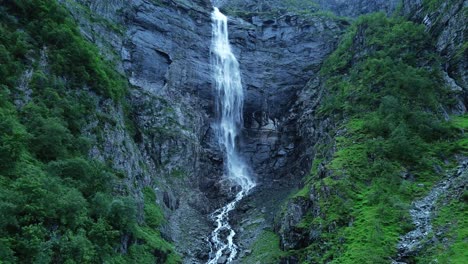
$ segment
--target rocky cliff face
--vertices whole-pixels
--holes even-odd
[[[107,160],[127,174],[126,180],[136,197],[141,197],[141,189],[149,185],[157,191],[157,202],[164,207],[167,223],[163,231],[165,237],[173,241],[187,263],[198,263],[206,260],[209,249],[206,238],[212,229],[208,215],[227,201],[230,194],[224,188],[221,180],[223,158],[212,131],[214,102],[210,64],[211,26],[209,1],[159,0],[114,0],[98,1],[76,0],[63,2],[79,22],[85,36],[99,45],[103,54],[116,63],[131,85],[127,106],[132,114],[134,133],[129,132],[123,113],[122,106],[104,102],[99,108],[103,115],[108,115],[116,125],[108,125],[100,136],[103,140],[90,154],[102,160]],[[314,116],[324,89],[318,74],[323,60],[335,49],[343,30],[350,24],[347,20],[325,15],[299,15],[292,13],[261,13],[270,6],[265,2],[243,1],[227,2],[223,7],[245,10],[252,7],[258,12],[229,20],[231,42],[240,63],[244,88],[247,92],[244,112],[245,122],[241,142],[241,150],[250,164],[259,185],[233,216],[239,230],[249,232],[240,232],[239,245],[245,249],[250,247],[265,228],[277,228],[282,236],[282,247],[288,249],[303,246],[305,235],[291,230],[308,211],[317,209],[314,205],[317,197],[292,201],[275,227],[273,221],[291,191],[300,187],[302,177],[309,172],[315,153],[317,143],[331,142],[328,131],[333,127],[329,119],[318,119]],[[404,1],[404,12],[417,21],[428,23],[428,30],[439,32],[438,47],[440,54],[447,54],[447,79],[455,89],[466,89],[466,60],[455,62],[465,39],[466,27],[461,13],[467,2],[463,0],[442,16],[436,12],[426,14],[415,1]],[[330,10],[341,16],[357,16],[361,14],[381,10],[391,13],[395,10],[397,1],[336,1],[318,1],[319,6],[313,8]],[[98,23],[90,23],[89,11],[94,18],[99,17]],[[458,107],[463,111],[464,102]],[[467,100],[462,94],[460,101]],[[443,23],[451,26],[440,27]]]
[[[432,6],[424,5],[422,1],[412,1],[406,0],[402,2],[402,13],[414,21],[424,24],[436,41],[436,48],[438,52],[444,60],[443,64],[445,75],[445,80],[451,89],[460,93],[459,102],[453,110],[459,113],[465,113],[468,100],[467,95],[468,79],[467,74],[468,70],[467,59],[468,51],[466,43],[468,28],[466,25],[466,11],[468,7],[468,1],[461,0],[455,1],[443,1],[435,2]]]
[[[303,18],[297,15],[286,15],[278,18],[268,19],[257,16],[252,17],[252,24],[241,20],[234,20],[231,28],[233,32],[231,36],[233,45],[237,48],[242,69],[245,88],[247,92],[245,110],[245,133],[244,150],[251,161],[260,181],[266,183],[283,178],[288,175],[294,177],[298,176],[298,171],[290,170],[298,165],[294,163],[299,158],[294,150],[297,146],[296,138],[297,130],[295,123],[290,120],[290,116],[295,114],[292,109],[300,93],[310,78],[317,76],[320,66],[324,59],[334,48],[343,29],[349,24],[345,21],[337,21],[324,17]],[[290,168],[285,170],[285,166]]]
[[[123,170],[127,175],[127,183],[138,197],[143,186],[152,186],[158,191],[158,203],[165,206],[168,223],[163,233],[175,243],[188,262],[199,262],[207,257],[208,250],[205,238],[209,234],[211,226],[208,215],[225,202],[229,195],[220,182],[222,174],[222,156],[212,134],[214,101],[210,74],[211,8],[207,2],[123,1],[106,1],[98,3],[87,1],[65,2],[80,23],[84,34],[100,46],[104,54],[116,61],[122,73],[126,75],[132,87],[129,96],[130,107],[136,131],[133,135],[126,130],[121,106],[104,104],[98,108],[116,122],[116,126],[106,126],[101,136],[103,140],[92,152],[93,157],[111,161],[114,167]],[[310,77],[316,74],[323,59],[332,51],[338,40],[338,36],[348,22],[322,17],[303,19],[295,14],[278,18],[253,17],[251,23],[237,18],[230,21],[232,43],[241,65],[247,97],[245,108],[245,130],[242,140],[242,150],[249,160],[260,185],[250,202],[262,204],[260,216],[243,222],[261,221],[263,226],[271,226],[271,221],[281,201],[308,167],[310,162],[300,163],[303,154],[295,141],[296,127],[294,120],[297,116],[291,109],[301,89]],[[90,11],[95,15],[99,15],[102,23],[90,23],[86,13]],[[265,196],[274,197],[279,204],[271,205]],[[239,222],[247,214],[239,212]],[[251,241],[255,236],[246,239]]]
[[[318,0],[314,1],[300,0],[285,1],[279,0],[260,0],[255,2],[248,0],[233,0],[231,1],[220,1],[221,6],[226,9],[239,14],[252,13],[260,13],[278,14],[290,12],[301,13],[303,14],[308,12],[319,11],[328,11],[338,16],[347,17],[357,17],[361,15],[376,12],[384,12],[391,15],[397,9],[399,2],[398,0],[392,0],[388,1],[382,0],[371,1],[363,0]]]
[[[219,196],[218,186],[214,184],[221,175],[221,157],[210,135],[212,104],[211,82],[209,62],[209,53],[211,32],[209,10],[204,2],[187,4],[182,3],[139,1],[102,1],[98,3],[78,0],[76,3],[65,3],[79,21],[86,36],[100,45],[103,51],[113,57],[132,85],[128,100],[135,131],[132,136],[129,130],[123,127],[124,121],[118,110],[119,106],[101,107],[102,111],[121,125],[111,126],[103,132],[101,144],[95,148],[92,155],[112,162],[115,167],[124,171],[127,176],[127,183],[137,196],[141,196],[141,189],[146,186],[154,188],[158,194],[157,201],[165,210],[168,223],[163,231],[167,239],[175,241],[181,253],[187,257],[188,261],[196,256],[204,259],[209,250],[205,238],[210,231],[210,225],[207,215],[220,205],[224,200],[209,202],[214,198]],[[104,19],[104,23],[90,23],[87,17],[82,14],[88,10]],[[118,29],[118,36],[113,33],[114,27]]]
[[[436,50],[444,59],[441,65],[445,83],[457,96],[457,101],[451,108],[444,110],[448,119],[447,113],[456,114],[465,114],[467,105],[466,96],[467,87],[466,82],[466,37],[467,30],[466,23],[466,13],[467,1],[454,1],[450,2],[440,1],[430,9],[420,1],[413,1],[409,0],[402,3],[402,8],[399,12],[411,20],[425,25],[427,31],[436,41]],[[323,203],[341,195],[331,188],[317,190],[313,187],[308,189],[307,194],[301,193],[290,199],[286,209],[279,218],[277,229],[280,235],[282,248],[289,250],[298,250],[308,247],[315,243],[321,243],[320,238],[323,233],[335,232],[336,227],[326,227],[319,223],[311,228],[304,228],[303,223],[306,218],[311,219],[323,217]],[[316,104],[313,98],[320,101],[321,95],[324,91],[324,86],[320,84],[320,80],[311,80],[302,93],[303,97],[298,97],[297,106],[309,105],[295,110],[299,113],[303,113],[303,117],[295,121],[299,126],[300,135],[305,138],[304,142],[312,142],[329,146],[326,150],[314,148],[309,145],[308,157],[316,157],[318,152],[322,152],[320,156],[326,161],[335,150],[336,143],[335,138],[341,136],[344,131],[336,130],[330,133],[334,126],[330,120],[320,120],[314,115]],[[335,1],[323,1],[323,6],[341,15],[355,16],[367,12],[366,10],[384,10],[388,13],[395,12],[397,3],[389,1],[385,4],[374,3],[358,3],[349,9]],[[330,175],[331,171],[325,168],[324,163],[317,163],[315,169],[316,180],[322,180]],[[359,33],[353,40],[353,46],[364,54],[369,47],[360,45]],[[283,259],[283,263],[298,263],[299,259],[295,255]],[[448,196],[459,196],[459,191],[445,190]],[[429,224],[418,222],[416,226],[424,228],[431,228]],[[426,198],[429,203],[436,203],[437,198],[430,197],[431,193]],[[422,244],[426,241],[414,239],[413,243]],[[321,129],[320,133],[314,133],[317,126]],[[440,186],[451,179],[450,178],[436,185]],[[326,247],[318,245],[317,252]],[[420,253],[412,251],[413,257]],[[433,238],[428,244],[435,243]],[[435,210],[428,206],[426,210]],[[353,219],[347,224],[352,225]]]
[[[384,12],[388,14],[391,14],[397,9],[399,2],[398,0],[378,0],[374,1],[360,0],[353,0],[349,1],[343,0],[319,0],[315,2],[317,2],[320,6],[326,10],[329,10],[336,14],[341,16],[352,17],[356,17],[360,15],[376,12]]]

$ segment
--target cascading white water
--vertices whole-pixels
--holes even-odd
[[[225,152],[225,176],[234,186],[240,186],[240,191],[236,194],[235,199],[223,207],[215,211],[212,216],[216,226],[211,235],[211,248],[209,264],[216,264],[221,257],[226,256],[226,262],[229,263],[237,256],[238,247],[234,243],[233,239],[236,234],[229,223],[229,213],[234,209],[236,205],[256,184],[249,175],[248,167],[239,155],[236,145],[239,129],[242,125],[242,112],[244,96],[241,81],[239,66],[238,62],[231,50],[228,38],[227,17],[223,14],[215,7],[212,13],[212,62],[215,85],[217,93],[217,110],[220,117],[217,127],[217,135],[219,143]]]

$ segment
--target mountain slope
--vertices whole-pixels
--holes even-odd
[[[244,125],[238,140],[239,150],[251,168],[258,185],[230,216],[240,254],[235,263],[390,263],[394,261],[410,263],[464,263],[466,243],[466,119],[467,95],[466,0],[343,1],[299,0],[278,1],[220,0],[222,11],[229,14],[230,42],[239,61],[245,94]],[[235,193],[223,180],[223,149],[217,144],[213,125],[216,118],[210,60],[211,30],[211,0],[101,0],[14,0],[0,3],[0,209],[0,263],[205,263],[210,249],[207,238],[213,227],[208,215],[232,199]],[[415,230],[434,230],[417,236],[417,246],[407,251],[405,235]],[[414,219],[424,219],[429,224],[413,225]]]
[[[136,198],[124,182],[126,172],[113,168],[108,162],[89,155],[93,148],[102,142],[101,133],[110,127],[124,126],[123,130],[131,128],[132,124],[121,109],[125,102],[127,83],[100,55],[97,49],[80,35],[78,28],[65,9],[54,1],[12,1],[1,6],[1,117],[1,183],[0,187],[2,220],[0,229],[1,239],[0,263],[81,263],[153,261],[176,262],[179,257],[173,253],[173,248],[154,228],[160,226],[163,220],[159,207],[153,204],[155,199],[152,189],[146,190],[148,198],[144,211],[138,211]],[[127,123],[123,124],[115,123],[100,110],[104,104],[115,109]],[[141,220],[144,215],[146,223]]]

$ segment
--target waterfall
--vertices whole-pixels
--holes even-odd
[[[240,156],[237,150],[236,141],[239,131],[243,121],[242,113],[244,96],[239,67],[239,63],[232,52],[229,42],[228,37],[227,17],[223,14],[215,7],[211,15],[212,21],[212,64],[215,83],[215,88],[217,93],[216,100],[216,109],[219,116],[219,120],[217,125],[216,134],[220,145],[225,152],[225,168],[224,177],[228,180],[235,186],[239,186],[240,190],[232,201],[212,214],[216,227],[211,234],[211,248],[209,264],[216,264],[222,258],[226,258],[226,262],[229,263],[236,257],[238,248],[233,239],[236,234],[229,222],[229,213],[234,210],[238,202],[245,197],[255,184],[249,174],[249,168]]]

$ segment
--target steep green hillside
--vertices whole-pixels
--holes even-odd
[[[335,146],[321,146],[321,148],[335,149],[332,158],[316,157],[316,164],[306,182],[306,187],[293,198],[297,201],[315,196],[310,214],[306,215],[296,229],[306,237],[314,234],[305,247],[291,250],[289,254],[299,257],[302,263],[387,263],[397,252],[396,245],[400,236],[413,229],[408,211],[410,203],[423,195],[437,182],[446,176],[441,168],[452,168],[456,165],[453,160],[454,154],[467,154],[466,137],[461,133],[468,116],[461,116],[448,121],[444,120],[441,110],[441,106],[450,106],[453,95],[443,83],[440,68],[440,59],[433,50],[432,41],[423,26],[398,18],[388,18],[383,14],[372,14],[358,19],[349,29],[338,48],[325,63],[322,69],[327,94],[320,110],[323,117],[333,116],[337,126],[334,132]],[[450,256],[461,260],[463,252],[455,249]],[[325,166],[320,170],[316,169],[319,163]],[[459,222],[460,231],[466,223]],[[461,244],[453,244],[458,248]]]
[[[91,146],[97,143],[87,136],[86,127],[95,113],[95,109],[100,100],[111,99],[116,103],[123,102],[127,84],[111,66],[101,58],[97,49],[83,38],[67,11],[53,0],[16,0],[3,2],[0,7],[0,211],[2,215],[0,222],[0,263],[149,263],[158,261],[172,263],[179,261],[170,244],[162,239],[157,229],[163,220],[163,215],[154,204],[155,199],[151,189],[145,191],[145,214],[148,224],[137,220],[136,202],[121,181],[122,173],[109,168],[106,164],[89,158],[88,153]]]

